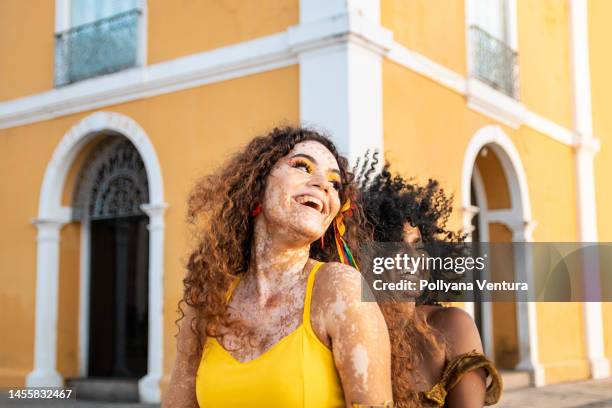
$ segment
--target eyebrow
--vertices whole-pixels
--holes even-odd
[[[296,157],[302,157],[307,159],[311,161],[316,164],[319,163],[311,156],[306,154],[298,153],[294,155],[290,158],[292,159]],[[340,171],[335,169],[330,169],[329,171],[334,173],[341,177]]]

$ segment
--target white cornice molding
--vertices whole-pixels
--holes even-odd
[[[350,12],[337,15],[317,21],[304,23],[295,26],[289,27],[287,31],[289,47],[295,54],[323,47],[349,40],[363,46],[380,55],[385,55],[390,49],[393,43],[391,31],[371,21],[357,12]]]
[[[451,90],[464,95],[466,94],[466,81],[463,76],[447,68],[416,52],[411,50],[397,42],[393,42],[391,49],[387,56],[388,59],[398,64],[434,81]]]
[[[570,146],[574,145],[574,135],[572,131],[542,116],[531,111],[526,111],[525,118],[525,125],[539,132],[544,134],[561,143]]]
[[[335,44],[350,43],[380,55],[459,94],[466,96],[468,107],[515,128],[523,124],[565,145],[575,146],[576,140],[573,132],[536,113],[529,110],[522,104],[485,85],[441,65],[393,40],[392,32],[355,10],[316,21],[308,21],[296,26],[289,27],[287,31],[213,50],[191,55],[144,67],[140,67],[92,79],[33,95],[0,103],[0,129],[18,126],[134,100],[145,98],[272,70],[300,63],[298,54],[311,50],[324,49]]]
[[[527,110],[524,105],[512,98],[507,96],[502,93],[497,91],[478,80],[471,77],[467,79],[467,90],[466,95],[468,107],[487,116],[497,120],[515,129],[519,128],[524,123]]]
[[[574,132],[535,112],[529,110],[521,103],[495,90],[474,78],[466,78],[460,74],[448,68],[443,66],[397,42],[393,42],[390,52],[385,56],[391,61],[429,79],[438,84],[466,97],[468,101],[468,107],[496,120],[515,128],[524,125],[552,138],[556,141],[568,146],[573,146],[575,142]]]
[[[392,45],[392,32],[353,12],[289,28],[287,31],[221,48],[192,55],[145,67],[140,67],[83,81],[70,85],[22,98],[0,103],[0,129],[18,126],[119,103],[191,88],[206,84],[245,76],[297,64],[298,54],[309,48],[321,48],[337,42],[350,42],[364,47],[379,54],[385,54]]]
[[[0,129],[22,125],[124,102],[191,88],[202,85],[245,76],[297,64],[297,56],[288,48],[287,33],[280,33],[226,47],[200,53],[145,67],[136,68],[79,82],[74,84],[18,99],[0,103]]]
[[[593,137],[593,135],[585,135],[580,133],[577,131],[573,133],[573,145],[575,149],[581,151],[586,152],[593,156],[599,152],[601,147],[600,139]]]

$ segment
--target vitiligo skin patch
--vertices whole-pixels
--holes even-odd
[[[307,141],[296,145],[292,151],[275,164],[267,179],[262,211],[255,220],[250,266],[235,289],[229,303],[229,316],[238,318],[251,329],[253,336],[239,337],[230,332],[224,337],[222,345],[237,361],[246,362],[259,357],[301,325],[308,274],[316,262],[308,257],[310,244],[322,236],[338,213],[341,205],[336,184],[340,181],[338,164],[329,150],[319,142]],[[348,406],[354,403],[375,405],[392,399],[390,349],[388,334],[384,319],[377,304],[372,302],[361,302],[361,275],[350,266],[338,263],[327,263],[317,273],[312,295],[311,322],[314,333],[323,344],[332,350]],[[172,382],[185,381],[180,394],[190,393],[195,396],[193,377],[198,367],[177,356],[177,361]],[[182,329],[178,341],[188,347],[194,344],[188,330]],[[168,399],[166,406],[182,406],[189,398],[181,398],[175,390],[176,398]],[[174,374],[184,379],[174,380]]]

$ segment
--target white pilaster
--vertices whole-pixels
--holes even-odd
[[[520,361],[515,369],[530,371],[532,376],[532,383],[537,387],[545,385],[546,381],[544,367],[539,362],[539,347],[537,321],[537,303],[525,297],[527,295],[521,292],[517,292],[516,307],[518,325],[517,330]],[[513,232],[513,242],[521,243],[515,246],[514,263],[519,266],[515,270],[517,282],[526,282],[531,289],[535,287],[534,279],[532,247],[530,243],[533,242],[533,232],[537,225],[537,221],[532,220],[525,222],[517,222],[509,225]]]
[[[37,228],[37,267],[35,333],[34,370],[26,376],[26,387],[57,387],[63,385],[63,379],[56,369],[57,322],[58,318],[59,255],[60,231],[69,219],[38,219],[32,221]]]
[[[298,55],[300,66],[300,117],[303,124],[328,132],[337,144],[340,152],[353,161],[367,150],[377,149],[383,154],[382,93],[382,57],[391,47],[392,33],[380,26],[380,5],[378,0],[356,0],[352,1],[330,0],[300,0],[300,25],[289,29],[291,47]]]
[[[139,394],[142,402],[159,402],[161,397],[159,383],[163,373],[163,286],[164,220],[164,213],[168,205],[164,203],[155,205],[147,204],[141,205],[141,209],[150,217],[148,226],[149,234],[149,302],[148,367],[148,372],[146,376],[139,380]]]
[[[571,67],[573,91],[573,117],[575,137],[575,156],[579,234],[580,242],[598,242],[597,223],[597,212],[595,200],[594,156],[598,150],[598,142],[593,136],[588,31],[588,0],[571,0],[570,5],[570,23]],[[604,351],[603,323],[601,305],[599,301],[592,301],[583,303],[586,348],[592,378],[605,378],[610,376],[610,366]],[[598,260],[591,257],[584,257],[583,262],[585,300],[599,300],[600,296],[600,276]]]
[[[90,323],[89,319],[90,307],[90,267],[91,261],[90,257],[91,233],[91,223],[87,220],[81,220],[80,249],[80,271],[79,294],[79,376],[86,377],[88,373],[89,353],[89,329]]]

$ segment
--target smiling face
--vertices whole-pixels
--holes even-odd
[[[338,212],[340,207],[339,191],[341,184],[340,172],[337,161],[330,151],[321,143],[314,141],[306,141],[296,144],[288,155],[280,159],[273,167],[268,177],[263,202],[263,214],[266,221],[283,230],[290,231],[292,236],[302,239],[308,239],[309,243],[321,237],[327,229]]]

